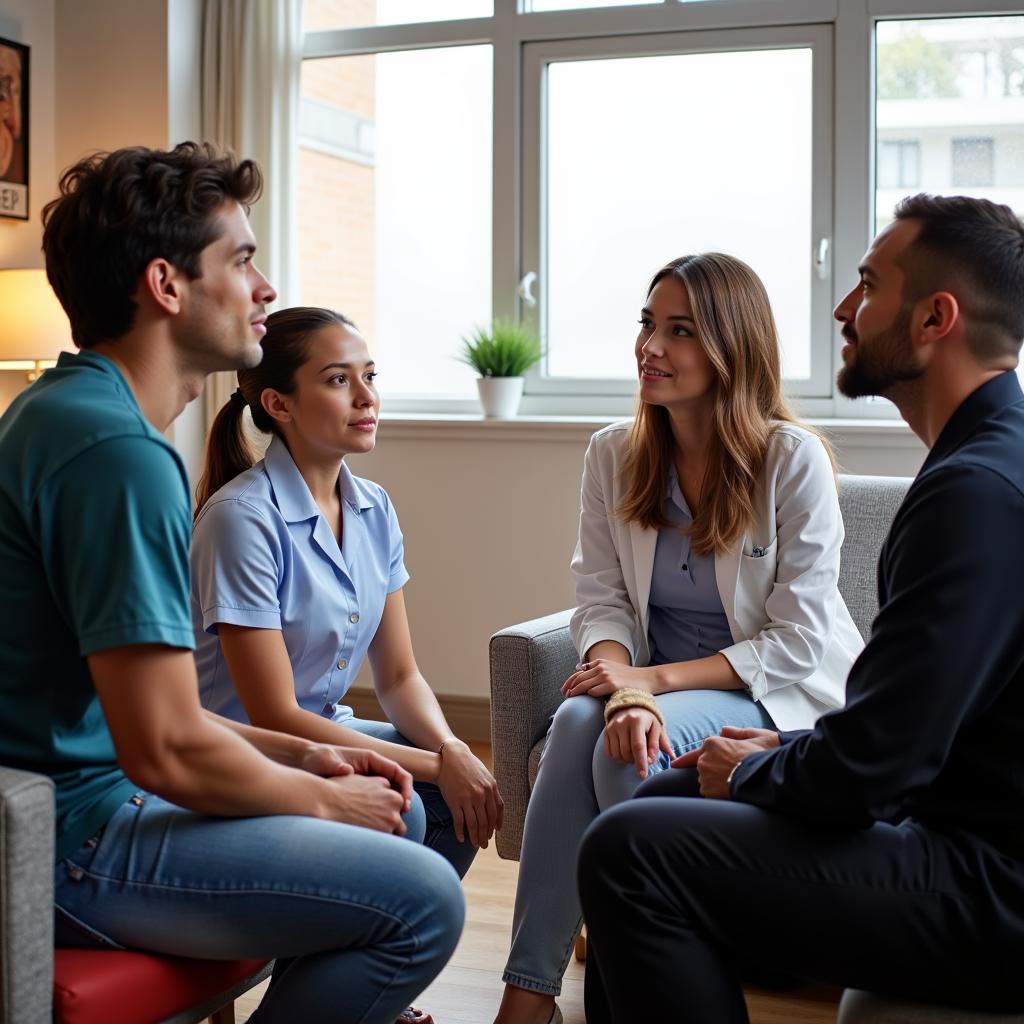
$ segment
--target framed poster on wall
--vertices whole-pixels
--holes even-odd
[[[0,37],[0,217],[28,220],[29,215],[28,200],[29,129],[29,47]]]

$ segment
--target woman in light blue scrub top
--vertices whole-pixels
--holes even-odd
[[[326,743],[372,748],[411,772],[427,818],[425,843],[448,859],[462,876],[501,823],[502,802],[493,778],[466,743],[455,737],[415,660],[405,608],[403,541],[395,511],[384,488],[350,473],[344,456],[373,450],[380,404],[375,384],[376,370],[365,341],[347,318],[324,308],[291,308],[269,315],[260,365],[238,372],[239,388],[218,415],[211,430],[205,472],[198,489],[192,553],[192,602],[201,697],[204,707],[232,719]],[[377,694],[390,723],[358,720],[343,699],[368,655]],[[247,407],[257,428],[272,437],[264,458],[256,462],[245,439],[243,413]]]

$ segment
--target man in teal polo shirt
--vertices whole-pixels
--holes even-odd
[[[162,434],[212,372],[257,364],[266,305],[277,296],[252,262],[255,244],[245,212],[262,185],[256,165],[186,143],[169,153],[138,148],[85,159],[62,178],[61,196],[44,210],[46,268],[80,347],[14,400],[0,423],[0,763],[51,776],[57,791],[56,928],[60,944],[123,946],[207,958],[278,957],[277,979],[252,1021],[392,1021],[448,960],[461,929],[463,906],[457,876],[442,858],[397,836],[423,828],[421,809],[411,803],[410,778],[398,766],[369,752],[321,745],[232,723],[204,711],[198,701],[189,600],[190,501],[182,460]]]

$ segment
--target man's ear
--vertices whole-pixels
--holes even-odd
[[[265,411],[271,418],[280,423],[286,423],[291,422],[292,418],[289,406],[289,397],[271,388],[266,388],[261,392],[260,403]]]
[[[141,276],[139,288],[161,311],[171,315],[175,315],[181,311],[183,285],[185,278],[181,271],[164,258],[154,258],[145,267]]]
[[[921,345],[933,344],[947,337],[962,320],[958,301],[954,295],[948,292],[935,292],[922,301],[917,312],[917,324],[918,328],[916,342]]]

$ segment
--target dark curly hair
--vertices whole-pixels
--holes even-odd
[[[1024,335],[1024,224],[1010,207],[983,199],[961,196],[937,196],[924,193],[904,198],[895,209],[896,220],[920,219],[922,228],[898,261],[905,274],[904,301],[912,302],[936,291],[948,291],[956,296],[967,326],[967,342],[974,355],[984,361],[1018,355]]]
[[[260,195],[263,179],[258,165],[204,143],[185,142],[168,152],[138,147],[91,155],[65,171],[60,180],[60,195],[43,208],[43,248],[48,278],[69,318],[74,342],[83,349],[124,335],[132,326],[138,308],[133,296],[144,268],[157,257],[166,259],[193,280],[200,276],[200,253],[220,236],[216,213],[225,202],[233,200],[248,208]]]

